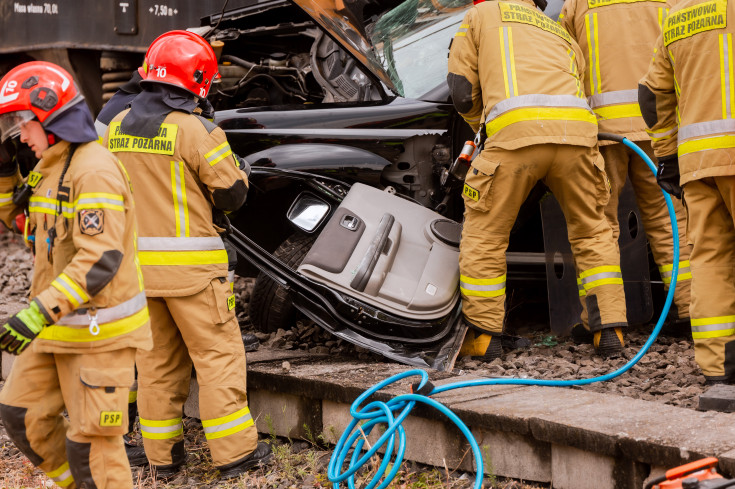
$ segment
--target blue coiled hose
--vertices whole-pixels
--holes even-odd
[[[402,423],[416,404],[421,403],[431,406],[449,418],[463,433],[473,452],[476,474],[474,489],[480,489],[484,475],[483,458],[478,444],[468,427],[450,409],[428,396],[460,388],[490,385],[528,385],[562,387],[586,385],[615,378],[628,370],[639,361],[652,345],[660,331],[673,300],[679,267],[679,238],[676,216],[671,197],[663,191],[672,226],[674,252],[672,278],[664,306],[658,321],[649,338],[637,354],[621,368],[605,375],[586,379],[564,380],[551,380],[508,378],[478,379],[453,383],[434,388],[426,395],[410,393],[398,396],[387,402],[373,401],[361,408],[362,403],[375,393],[393,383],[414,375],[420,378],[416,391],[420,392],[428,382],[428,375],[426,371],[415,369],[388,378],[368,389],[352,403],[350,410],[353,419],[341,436],[333,452],[328,468],[328,476],[335,489],[340,488],[340,483],[346,480],[350,489],[355,489],[355,474],[381,447],[385,447],[382,463],[365,489],[382,489],[388,486],[400,468],[406,449],[406,435]],[[621,142],[637,153],[655,174],[656,166],[638,146],[626,138],[600,133],[600,138]],[[363,450],[365,439],[377,425],[385,426],[385,431],[371,448]],[[398,436],[398,449],[395,449],[396,436]],[[347,468],[343,470],[348,456]]]

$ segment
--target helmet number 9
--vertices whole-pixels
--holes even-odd
[[[165,78],[166,76],[166,68],[164,67],[156,67],[157,76],[160,78]]]

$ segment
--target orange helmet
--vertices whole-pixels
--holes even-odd
[[[4,141],[19,134],[21,125],[26,122],[36,118],[44,127],[61,113],[84,99],[77,88],[71,75],[58,65],[42,61],[34,61],[22,64],[9,71],[0,81],[0,140]]]
[[[206,97],[214,80],[219,77],[217,60],[214,52],[209,43],[200,36],[191,32],[179,30],[174,30],[161,35],[152,42],[146,53],[143,67],[145,74],[143,82],[154,82],[168,84],[183,88],[200,98]]]

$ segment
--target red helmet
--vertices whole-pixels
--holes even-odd
[[[77,88],[71,75],[58,65],[42,61],[34,61],[22,64],[9,71],[0,81],[0,140],[4,141],[8,138],[18,135],[22,124],[35,118],[44,126],[65,110],[83,100],[83,96]]]
[[[213,49],[205,39],[194,33],[175,29],[160,36],[153,41],[147,51],[143,67],[145,72],[144,81],[169,84],[184,88],[196,96],[202,98],[206,97],[214,80],[219,77],[217,60]]]

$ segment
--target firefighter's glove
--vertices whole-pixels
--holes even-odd
[[[680,199],[682,194],[682,190],[679,184],[680,178],[680,174],[678,162],[678,156],[676,154],[659,158],[656,180],[660,187],[665,191],[673,196]]]
[[[248,177],[250,176],[251,171],[251,167],[250,165],[245,159],[234,153],[233,152],[233,157],[234,157],[237,163],[239,169],[245,172]]]
[[[13,176],[17,171],[18,166],[16,158],[16,150],[12,139],[9,139],[0,145],[0,177]]]
[[[4,324],[0,330],[0,350],[16,355],[21,354],[30,343],[44,328],[48,323],[46,318],[35,301],[32,301],[30,305],[13,316]]]

